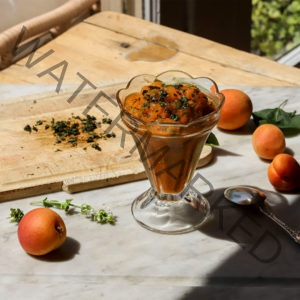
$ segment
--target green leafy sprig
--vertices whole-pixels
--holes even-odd
[[[51,208],[52,207],[63,210],[66,212],[70,212],[71,209],[79,209],[81,214],[85,216],[95,222],[103,224],[109,223],[110,224],[114,224],[116,220],[116,218],[112,213],[112,212],[102,209],[96,210],[91,206],[87,204],[83,204],[79,205],[72,203],[73,199],[67,199],[63,202],[56,200],[50,200],[49,201],[47,197],[42,200],[43,201],[32,202],[29,204],[34,205],[41,205],[45,207]]]
[[[30,205],[37,205],[49,208],[55,208],[63,210],[68,213],[70,213],[72,209],[79,209],[81,214],[93,221],[102,224],[115,224],[116,218],[111,212],[104,209],[95,210],[93,207],[87,204],[83,204],[79,205],[72,203],[73,199],[67,199],[63,202],[56,200],[50,200],[46,197],[41,201],[31,202]],[[23,211],[18,208],[10,208],[10,215],[8,218],[11,222],[15,222],[19,223],[24,215]]]
[[[12,222],[14,222],[19,223],[23,217],[24,215],[23,211],[21,209],[17,208],[18,209],[12,208],[10,210],[10,214],[8,218]]]
[[[291,112],[287,112],[283,110],[283,107],[287,104],[288,100],[286,100],[282,103],[281,103],[279,107],[271,109],[265,109],[255,112],[253,112],[253,119],[256,125],[258,126],[264,124],[273,124],[280,128],[284,133],[288,133],[288,132],[292,131],[295,133],[299,133],[300,131],[300,115],[295,111]]]

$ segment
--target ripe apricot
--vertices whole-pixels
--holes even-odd
[[[220,91],[225,97],[225,101],[223,106],[221,110],[220,118],[217,125],[220,129],[229,130],[235,130],[245,125],[251,117],[253,108],[252,102],[250,98],[247,94],[240,90],[234,89],[225,89]]]
[[[291,191],[300,186],[300,166],[296,159],[292,156],[288,154],[279,154],[275,157],[270,165],[269,165],[267,173],[270,183],[279,191]]]
[[[276,126],[272,124],[263,124],[256,128],[252,136],[252,144],[255,151],[259,157],[263,159],[272,160],[276,155],[284,152],[286,147],[285,137],[282,131]]]
[[[54,211],[48,208],[37,208],[30,211],[24,215],[20,222],[18,226],[18,237],[20,244],[24,250],[28,253],[32,255],[43,255],[48,253],[56,249],[62,245],[66,239],[66,227],[61,217]]]

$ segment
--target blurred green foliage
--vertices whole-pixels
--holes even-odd
[[[257,54],[275,59],[282,54],[293,48],[295,45],[300,44],[300,0],[252,0],[252,13],[251,44],[252,52]]]

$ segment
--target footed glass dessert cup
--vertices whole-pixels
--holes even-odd
[[[218,90],[216,83],[211,79],[204,77],[194,78],[183,71],[166,71],[156,76],[146,74],[137,76],[131,79],[125,88],[117,91],[117,100],[120,107],[122,120],[131,133],[148,177],[152,187],[135,199],[132,204],[131,211],[136,221],[145,228],[159,233],[174,234],[189,232],[198,229],[210,214],[210,205],[206,198],[194,188],[190,184],[204,145],[211,131],[218,122],[222,105],[224,101],[224,97]],[[189,98],[196,97],[199,93],[203,96],[209,105],[203,108],[203,114],[192,118],[191,112],[195,112],[195,105]],[[138,107],[140,99],[143,103]],[[201,112],[201,107],[196,109]],[[192,92],[186,92],[192,88]],[[172,99],[176,95],[176,100]]]

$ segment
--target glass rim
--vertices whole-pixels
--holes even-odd
[[[219,113],[223,105],[225,100],[225,96],[219,92],[219,88],[214,80],[208,77],[203,76],[195,77],[191,76],[188,72],[177,70],[169,70],[159,73],[158,75],[148,74],[146,73],[137,75],[131,78],[127,84],[126,87],[118,90],[116,95],[117,101],[121,109],[122,114],[126,115],[129,118],[133,120],[138,124],[145,126],[154,126],[152,125],[170,127],[168,126],[187,128],[202,122]],[[124,109],[122,101],[120,97],[120,93],[129,89],[129,88],[135,79],[145,77],[152,77],[153,81],[158,79],[159,77],[171,72],[175,72],[180,73],[188,77],[187,79],[197,80],[206,79],[212,82],[216,92],[213,93],[202,86],[195,84],[195,86],[199,87],[202,92],[204,90],[208,92],[213,100],[218,100],[218,104],[214,111],[213,111],[190,122],[186,124],[166,122],[160,122],[156,121],[150,122],[145,122],[138,119],[133,115]],[[182,80],[185,78],[177,78]]]

